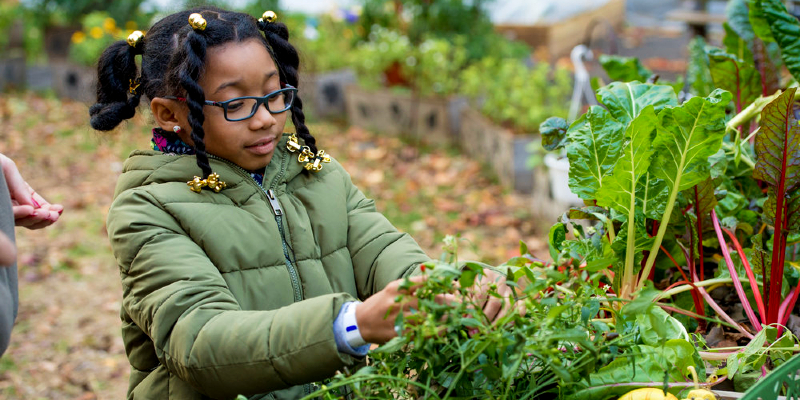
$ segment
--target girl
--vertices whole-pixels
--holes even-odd
[[[429,258],[408,235],[399,233],[352,184],[349,175],[319,147],[305,125],[302,102],[297,96],[299,58],[296,50],[288,41],[288,29],[269,11],[259,20],[244,14],[207,7],[171,14],[158,22],[145,34],[134,32],[127,42],[113,43],[99,59],[97,103],[89,109],[93,128],[108,131],[133,115],[142,95],[147,96],[157,126],[153,131],[153,151],[134,151],[125,163],[108,216],[108,232],[121,275],[123,291],[122,331],[131,370],[128,398],[164,399],[234,398],[238,393],[268,399],[294,399],[310,393],[314,383],[362,360],[371,343],[383,343],[395,336],[396,296],[411,292],[422,277],[413,277],[410,289],[400,283]],[[282,133],[289,114],[297,134]],[[137,68],[135,55],[141,55],[141,69]]]

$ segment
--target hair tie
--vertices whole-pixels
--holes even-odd
[[[264,22],[268,23],[272,23],[276,21],[278,17],[274,11],[268,10],[270,11],[265,11],[262,16],[258,21],[264,23]]]
[[[191,27],[196,31],[203,31],[206,29],[207,23],[205,19],[204,19],[200,13],[194,13],[190,15],[188,20]]]
[[[141,54],[141,45],[145,35],[142,31],[136,30],[131,33],[127,38],[127,42],[133,49],[137,50],[137,54]]]
[[[141,84],[141,77],[137,77],[137,78],[129,80],[129,93],[135,96],[139,94],[138,90]]]

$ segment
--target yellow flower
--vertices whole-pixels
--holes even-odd
[[[103,35],[103,30],[99,27],[94,27],[90,29],[89,35],[93,38],[98,39],[102,37]]]
[[[78,32],[74,32],[71,38],[72,42],[77,44],[82,43],[85,39],[86,35],[81,31],[76,31]]]
[[[128,31],[132,31],[136,30],[137,26],[135,21],[127,21],[125,24],[125,29]]]
[[[108,32],[110,33],[116,30],[116,23],[114,19],[109,17],[110,18],[106,18],[103,22],[103,29]]]

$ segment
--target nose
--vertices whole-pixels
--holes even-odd
[[[277,120],[273,114],[268,111],[266,103],[261,103],[257,108],[255,114],[251,117],[250,122],[250,128],[253,130],[260,130],[268,128],[276,124]]]

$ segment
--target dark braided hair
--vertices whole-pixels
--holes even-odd
[[[298,76],[299,64],[299,55],[296,49],[289,42],[289,31],[285,24],[277,22],[270,22],[263,19],[258,21],[259,28],[264,32],[266,38],[271,45],[273,57],[277,64],[282,81],[299,89],[299,80]],[[292,113],[292,120],[298,135],[312,151],[315,155],[317,152],[316,141],[305,124],[305,116],[302,107],[302,100],[296,96],[291,109]]]
[[[94,129],[105,131],[112,130],[123,121],[132,117],[143,93],[148,99],[167,96],[186,97],[189,113],[188,117],[198,165],[206,177],[211,171],[205,148],[203,123],[204,119],[203,109],[205,95],[199,82],[204,72],[207,50],[212,47],[255,39],[264,44],[275,62],[282,82],[298,87],[298,77],[299,59],[297,51],[288,41],[288,29],[284,23],[261,23],[249,15],[208,6],[196,8],[172,14],[160,20],[148,30],[142,44],[134,48],[123,41],[116,42],[104,51],[98,62],[98,74],[97,103],[90,108],[91,124]],[[292,119],[298,134],[313,151],[317,152],[315,140],[305,125],[305,118],[300,98],[296,96],[292,109]],[[192,13],[200,13],[208,22],[204,31],[194,31],[187,20]],[[137,79],[136,54],[142,54],[141,70],[140,74],[141,86],[134,95],[129,93],[130,81]]]

